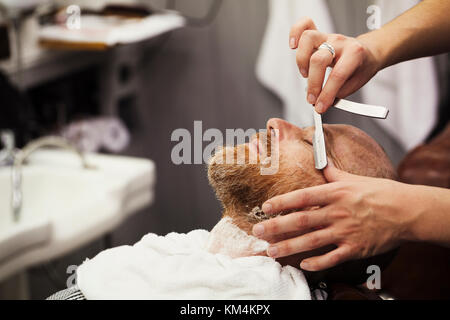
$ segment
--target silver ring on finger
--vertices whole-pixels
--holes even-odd
[[[334,47],[330,44],[326,42],[322,43],[319,47],[318,50],[323,49],[325,49],[329,51],[332,55],[333,59],[335,58],[336,53]]]

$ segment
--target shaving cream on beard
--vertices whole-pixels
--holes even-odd
[[[263,255],[269,246],[268,242],[249,235],[244,231],[234,224],[230,217],[225,217],[219,221],[219,222],[211,231],[206,246],[207,251],[214,254],[220,253],[234,258],[259,255]]]

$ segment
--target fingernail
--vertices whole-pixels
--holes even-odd
[[[301,67],[300,71],[303,77],[306,78],[307,77],[307,73],[306,69],[302,68]]]
[[[319,113],[323,112],[324,104],[321,102],[319,102],[315,107],[316,111]]]
[[[263,235],[265,230],[263,225],[259,224],[255,225],[254,224],[253,230],[253,234],[258,237],[259,236]]]
[[[295,49],[296,45],[296,40],[293,36],[291,39],[290,37],[290,47],[291,49]]]
[[[302,269],[309,270],[310,266],[310,264],[308,262],[304,261],[303,261],[300,266]]]
[[[316,100],[316,98],[313,94],[309,94],[307,99],[310,104],[315,104]]]
[[[271,213],[272,209],[272,205],[269,203],[264,203],[262,207],[262,211],[267,214],[270,213]]]
[[[267,251],[268,255],[271,257],[276,257],[278,253],[278,251],[277,247],[269,247]]]

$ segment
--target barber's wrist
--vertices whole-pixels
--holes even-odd
[[[414,220],[410,228],[410,237],[412,241],[416,241],[432,243],[446,246],[450,246],[450,232],[449,228],[450,224],[450,218],[449,214],[450,204],[450,189],[426,186],[420,186],[411,186],[414,190],[410,199],[411,202],[408,206],[409,210],[413,212]]]
[[[407,222],[404,229],[403,240],[415,242],[424,242],[429,241],[433,230],[430,230],[428,221],[429,217],[432,198],[430,198],[428,193],[429,191],[427,187],[415,185],[404,184],[405,188],[405,198],[399,201],[402,206],[401,210],[402,210]]]
[[[390,195],[386,194],[386,204],[388,204],[388,210],[392,224],[392,241],[399,243],[414,241],[414,227],[417,217],[408,208],[407,202],[410,191],[408,185],[398,182],[393,182],[395,183],[394,187],[397,192],[392,190],[388,192]]]
[[[388,46],[383,45],[383,38],[382,31],[376,30],[361,35],[356,38],[365,47],[369,50],[373,58],[374,67],[377,72],[389,66],[389,53]]]

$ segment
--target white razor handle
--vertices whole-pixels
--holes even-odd
[[[319,170],[324,169],[327,165],[327,159],[324,135],[321,115],[314,110],[313,113],[314,116],[315,130],[313,141],[314,156],[315,164],[315,168]]]
[[[385,107],[381,106],[370,105],[358,103],[347,100],[342,99],[338,99],[333,106],[341,110],[356,114],[373,118],[386,119],[390,110]]]

